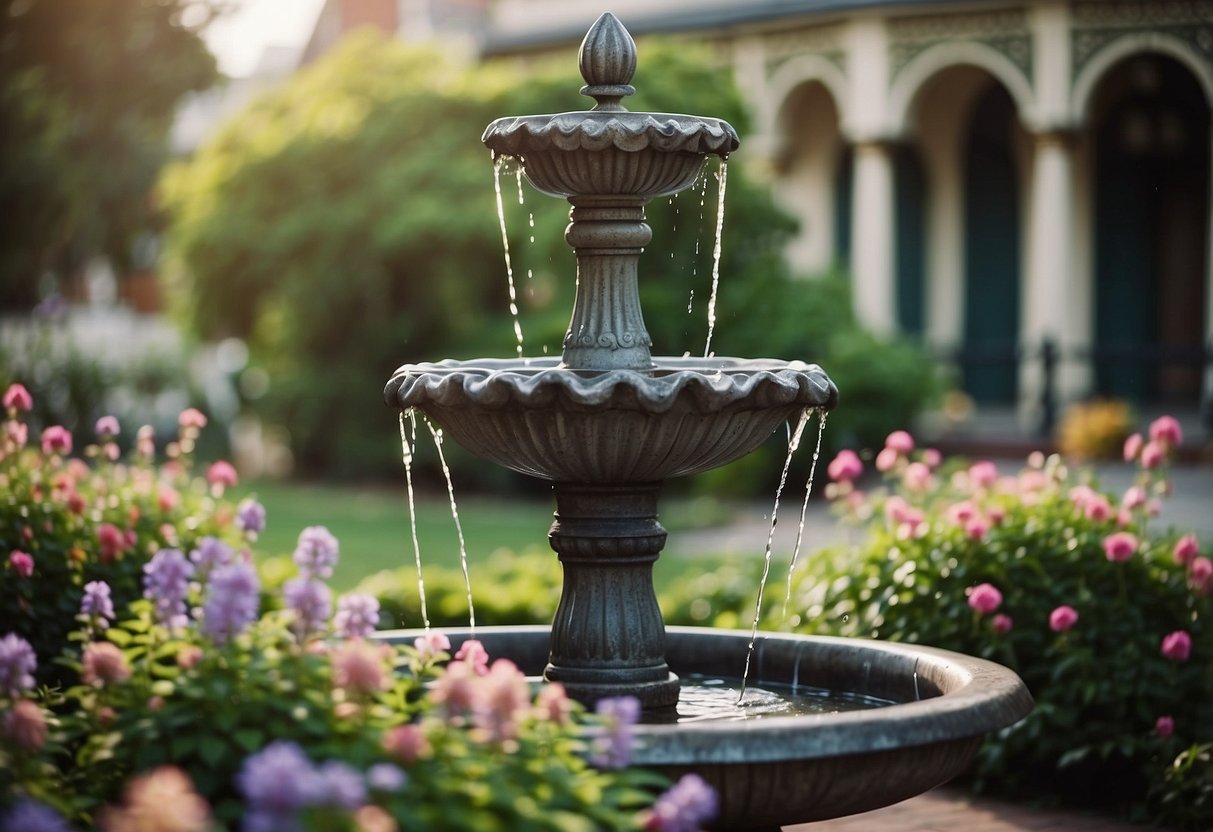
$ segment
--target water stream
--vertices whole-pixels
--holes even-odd
[[[817,466],[820,456],[822,440],[827,416],[827,412],[819,407],[816,411],[818,422],[818,428],[817,437],[800,514],[796,540],[790,565],[788,569],[786,591],[781,616],[786,622],[787,610],[791,596],[793,575],[802,546],[808,506],[813,487]]]
[[[717,175],[719,184],[718,191],[718,204],[715,228],[715,239],[713,251],[713,258],[712,277],[707,316],[708,322],[708,330],[705,346],[704,357],[711,357],[711,346],[716,320],[716,305],[719,281],[719,275],[722,247],[722,239],[727,179],[727,161],[722,157]]]
[[[413,448],[416,443],[416,418],[414,410],[410,409],[407,411],[411,429],[411,440],[406,434],[404,410],[399,415],[399,425],[402,450],[402,458],[405,469],[411,536],[416,567],[421,616],[426,630],[430,629],[422,567],[422,561],[417,529],[416,506],[412,475]]]
[[[433,438],[447,487],[452,517],[456,529],[459,545],[460,562],[466,588],[469,611],[469,628],[474,639],[475,635],[475,616],[466,545],[456,503],[450,469],[445,459],[443,448],[443,432],[427,419],[425,420]]]
[[[775,531],[777,526],[780,501],[794,453],[798,446],[805,427],[812,411],[806,408],[801,414],[789,440],[789,446],[774,499],[771,517],[771,522],[764,553],[764,564],[755,606],[755,610],[740,690],[737,701],[739,705],[744,700],[761,615],[762,601],[766,583],[769,575]]]
[[[517,295],[509,246],[501,184],[501,175],[508,162],[509,157],[499,156],[494,159],[494,186],[497,212],[502,239],[508,287],[509,307],[513,320],[513,326],[516,339],[516,351],[519,358],[523,356],[524,348],[519,309],[517,302]],[[518,194],[520,205],[524,201],[521,179],[522,172],[520,165],[516,171],[518,182]]]

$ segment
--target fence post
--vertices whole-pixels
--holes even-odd
[[[1050,336],[1045,336],[1042,340],[1040,349],[1041,373],[1040,422],[1038,433],[1043,438],[1049,438],[1053,433],[1057,419],[1057,403],[1056,386],[1057,366],[1059,359],[1059,349],[1055,340]]]

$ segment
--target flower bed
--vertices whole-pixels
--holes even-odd
[[[489,657],[472,641],[451,658],[447,639],[437,632],[400,647],[374,641],[380,606],[372,596],[351,594],[335,600],[326,582],[339,555],[339,542],[321,526],[303,529],[293,558],[299,574],[284,584],[280,598],[265,598],[249,549],[266,520],[253,500],[235,506],[222,498],[236,474],[228,463],[214,463],[205,478],[191,476],[191,449],[205,419],[187,410],[165,464],[155,465],[150,435],[142,431],[132,461],[119,463],[114,442],[120,426],[109,418],[99,421],[97,441],[84,450],[92,465],[70,455],[74,438],[61,428],[49,427],[33,447],[21,417],[31,404],[24,387],[7,392],[0,470],[8,496],[0,510],[4,564],[0,584],[0,831],[27,832],[74,829],[270,832],[274,830],[693,830],[715,813],[716,796],[692,774],[657,798],[665,783],[656,775],[627,768],[636,701],[609,699],[588,715],[554,684],[535,692],[511,661]]]

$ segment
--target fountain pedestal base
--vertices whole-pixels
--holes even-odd
[[[563,565],[563,590],[552,628],[549,663],[543,676],[564,685],[569,695],[589,706],[603,698],[634,695],[645,709],[673,707],[678,701],[679,681],[666,664],[664,624],[652,584],[652,567],[666,541],[667,533],[656,518],[660,483],[604,485],[557,482],[554,486],[557,508],[548,539]]]

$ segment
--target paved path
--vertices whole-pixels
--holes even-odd
[[[786,827],[784,832],[1142,832],[1158,828],[1130,825],[1094,815],[1069,811],[1054,811],[1023,807],[1004,802],[971,798],[959,790],[945,787],[886,808],[845,818]]]

